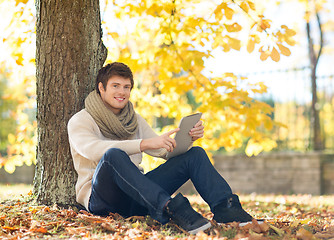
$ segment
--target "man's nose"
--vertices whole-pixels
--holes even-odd
[[[124,88],[120,88],[119,91],[120,89],[120,93],[125,94],[126,93],[126,89]]]

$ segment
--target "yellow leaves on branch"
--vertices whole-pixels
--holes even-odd
[[[245,152],[247,156],[255,156],[259,154],[260,152],[264,151],[268,151],[277,146],[276,142],[273,140],[268,138],[266,138],[261,141],[262,142],[258,142],[252,139],[248,141],[247,146]]]
[[[215,18],[215,19],[219,21],[220,20],[225,16],[227,20],[232,20],[234,13],[235,13],[233,9],[229,7],[227,3],[226,2],[222,2],[222,3],[218,5],[214,12]]]
[[[296,32],[294,30],[290,29],[285,25],[281,25],[282,31],[279,31],[275,34],[274,35],[280,43],[281,42],[286,42],[288,45],[293,46],[295,45],[295,41],[293,40],[293,36],[297,35],[296,34]]]
[[[263,45],[259,50],[260,54],[261,52],[260,58],[263,62],[265,60],[270,56],[272,60],[278,62],[280,59],[280,55],[276,48],[274,46],[271,51],[269,49],[265,50],[263,50]]]
[[[240,5],[240,8],[247,13],[248,13],[250,8],[252,10],[255,11],[255,6],[253,2],[251,1],[242,1]]]
[[[242,43],[238,33],[248,29],[233,16],[241,12],[250,13],[256,9],[253,1],[237,1],[205,4],[201,1],[169,1],[147,0],[139,1],[128,1],[119,1],[117,5],[113,5],[112,12],[118,19],[111,23],[107,21],[103,22],[107,30],[105,36],[113,41],[113,45],[109,47],[109,61],[121,61],[127,63],[132,69],[136,77],[138,88],[133,90],[132,100],[136,105],[137,110],[153,123],[152,116],[180,119],[183,115],[202,110],[207,127],[207,138],[198,142],[204,146],[208,146],[208,150],[216,150],[223,146],[229,149],[239,147],[244,139],[257,132],[264,122],[268,130],[272,124],[264,117],[270,112],[270,108],[253,100],[248,93],[260,94],[266,91],[265,87],[260,84],[241,88],[242,80],[231,74],[227,74],[214,78],[211,74],[203,75],[205,59],[212,57],[210,52],[219,47],[225,52],[241,49]],[[290,51],[286,46],[292,44],[293,31],[283,26],[281,31],[274,36],[277,40],[277,45],[272,48],[261,46],[261,59],[266,59],[270,56],[274,61],[278,61],[281,53],[286,56],[290,55]],[[271,21],[260,16],[257,26],[251,34],[247,44],[247,50],[250,54],[263,39],[259,34],[263,34],[271,28]],[[26,56],[22,50],[26,45],[19,43],[19,51],[12,51],[16,66],[24,66]],[[20,145],[19,133],[11,137],[10,141]],[[14,43],[31,41],[21,36],[17,41],[8,40]],[[12,148],[12,153],[17,152],[19,156],[27,150]],[[259,144],[264,137],[260,134],[254,141]],[[16,6],[28,0],[16,0]],[[193,96],[194,100],[190,101],[189,95]],[[258,152],[253,150],[248,152]]]
[[[14,172],[16,166],[22,166],[22,164],[30,165],[34,163],[35,164],[36,159],[36,155],[35,146],[37,145],[36,122],[30,123],[27,115],[23,113],[19,113],[18,118],[19,126],[18,126],[16,134],[9,134],[8,139],[10,144],[7,151],[8,157],[2,162],[1,166],[4,166],[5,170],[10,173]]]
[[[288,56],[292,55],[290,49],[283,45],[285,43],[291,46],[292,46],[296,43],[295,42],[292,38],[296,33],[294,30],[290,29],[287,26],[283,25],[281,26],[282,30],[283,31],[280,30],[272,36],[276,37],[276,43],[275,41],[276,46],[261,46],[259,49],[260,54],[261,52],[260,59],[263,61],[267,59],[270,56],[273,61],[278,62],[280,59],[280,54],[287,56]]]
[[[270,22],[272,21],[268,19],[264,19],[262,15],[260,21],[257,26],[257,30],[260,32],[265,31],[269,28],[271,27]]]
[[[247,6],[248,1],[244,1],[238,6],[242,9],[247,13],[250,18],[253,22],[250,28],[251,32],[248,38],[247,45],[247,51],[251,54],[254,50],[256,45],[262,42],[266,42],[266,44],[259,47],[260,57],[261,61],[267,60],[269,56],[272,60],[276,62],[280,60],[280,54],[287,56],[289,56],[291,53],[290,49],[284,45],[294,46],[295,42],[292,37],[296,34],[294,30],[290,29],[285,25],[283,25],[278,29],[272,29],[272,22],[270,19],[266,19],[263,15],[256,13],[254,5],[252,10],[254,10],[253,15],[249,12],[248,4]]]
[[[29,119],[27,113],[36,106],[35,95],[35,68],[34,64],[35,50],[34,37],[35,39],[35,18],[33,14],[33,4],[27,0],[17,0],[13,1],[4,1],[0,2],[0,15],[2,15],[4,21],[0,27],[1,32],[0,41],[0,47],[1,51],[0,64],[1,73],[15,88],[16,90],[5,96],[5,97],[18,103],[17,110],[12,114],[18,125],[15,133],[9,134],[8,139],[10,144],[7,149],[8,156],[1,158],[0,167],[4,167],[6,171],[11,173],[15,170],[15,166],[20,166],[24,163],[28,165],[32,164],[36,158],[36,145],[37,141],[36,132],[36,123]]]
[[[16,6],[21,3],[25,4],[30,0],[15,0],[16,4]]]

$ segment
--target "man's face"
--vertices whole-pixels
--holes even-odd
[[[101,97],[106,106],[115,114],[119,114],[121,110],[125,107],[129,100],[131,89],[131,83],[130,79],[124,78],[120,76],[113,76],[108,80],[107,85],[105,90],[101,81],[98,86],[100,91]]]

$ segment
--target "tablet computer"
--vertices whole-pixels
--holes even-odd
[[[191,144],[192,142],[192,138],[189,134],[189,132],[195,125],[200,119],[202,115],[202,113],[197,113],[182,118],[179,125],[180,130],[176,133],[174,138],[176,142],[176,146],[173,150],[173,152],[168,152],[166,156],[167,159],[181,154],[186,152]]]

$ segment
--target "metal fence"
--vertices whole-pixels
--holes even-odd
[[[312,94],[311,93],[311,77],[310,79],[311,69],[308,67],[295,68],[270,71],[266,71],[243,74],[251,81],[263,81],[268,87],[268,93],[262,96],[262,100],[267,101],[273,105],[274,109],[274,120],[285,124],[288,128],[276,128],[273,135],[276,139],[278,144],[277,150],[288,150],[307,151],[313,149],[312,140],[311,107]],[[320,112],[321,130],[325,150],[334,150],[334,71],[333,73],[321,75],[317,75],[318,97],[319,101],[317,106]]]

